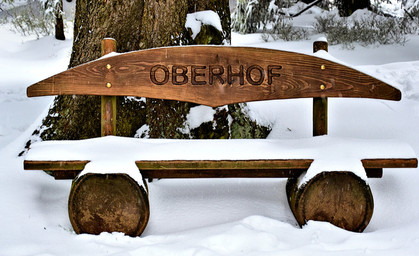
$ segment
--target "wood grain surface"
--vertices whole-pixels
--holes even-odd
[[[89,173],[79,177],[73,181],[70,193],[68,206],[69,218],[74,230],[78,234],[83,233],[94,234],[98,235],[103,232],[122,232],[130,236],[139,236],[144,230],[148,222],[150,213],[148,195],[143,186],[139,184],[127,174],[101,174]]]
[[[233,103],[264,100],[317,97],[344,97],[371,98],[391,100],[401,100],[401,94],[399,90],[379,80],[349,67],[310,55],[267,49],[243,47],[195,46],[160,48],[131,52],[97,60],[68,70],[39,82],[29,87],[26,94],[30,97],[52,95],[76,94],[83,95],[132,96],[186,101],[215,107]]]
[[[324,172],[317,175],[305,184],[300,186],[298,179],[292,178],[288,180],[286,188],[288,201],[291,209],[296,219],[300,226],[306,224],[308,220],[326,221],[334,225],[349,231],[362,232],[367,226],[372,216],[374,207],[373,197],[369,185],[363,180],[351,172]]]
[[[224,160],[220,161],[212,160],[182,160],[160,161],[137,161],[136,164],[144,178],[200,178],[235,177],[293,177],[297,176],[309,168],[313,160],[309,159],[274,159],[270,160]],[[50,171],[58,179],[72,179],[82,170],[89,161],[38,161],[24,160],[24,170],[41,170]],[[362,163],[367,172],[368,177],[382,178],[382,168],[416,168],[418,163],[417,159],[363,159]]]

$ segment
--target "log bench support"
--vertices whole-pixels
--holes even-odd
[[[149,206],[148,191],[143,186],[126,174],[119,173],[109,174],[88,173],[81,176],[76,176],[72,183],[69,199],[68,207],[69,219],[76,233],[99,234],[103,232],[122,232],[130,236],[140,236],[146,227],[149,219],[150,211]],[[116,100],[116,96],[101,96],[101,136],[116,135],[116,121],[117,115]],[[102,41],[101,48],[102,56],[116,51],[116,41],[110,37]],[[113,85],[108,82],[105,86],[110,89]],[[105,69],[110,70],[112,67],[108,64]],[[85,164],[81,163],[76,163],[84,168]],[[67,172],[62,172],[62,175],[68,175]],[[144,180],[142,184],[146,184]]]
[[[76,178],[73,182],[69,196],[68,209],[70,221],[76,233],[99,234],[103,232],[122,232],[130,236],[140,236],[148,222],[150,212],[149,208],[148,191],[136,181],[126,174],[99,174],[89,173]]]
[[[362,179],[350,172],[324,172],[314,177],[307,183],[300,186],[298,177],[294,177],[288,178],[286,189],[287,196],[290,208],[300,226],[304,225],[308,220],[326,221],[347,230],[361,232],[366,228],[373,214],[373,197],[369,185]],[[313,136],[327,135],[328,129],[328,97],[313,97]],[[328,46],[327,42],[321,41],[315,41],[313,45],[313,52],[315,53],[320,50],[328,51]],[[322,65],[320,68],[320,72],[324,71],[327,67]],[[382,174],[382,169],[374,169],[377,171]],[[325,85],[321,84],[321,89],[325,90]],[[371,170],[366,169],[368,177],[368,174]]]
[[[361,232],[366,228],[372,216],[374,206],[372,193],[368,184],[363,180],[351,172],[324,172],[317,175],[304,185],[299,186],[299,178],[289,178],[286,186],[286,190],[290,207],[297,221],[300,226],[304,225],[308,220],[326,221],[337,226],[350,231]]]
[[[102,95],[102,136],[115,135],[116,119],[116,96],[132,96],[185,101],[215,107],[236,103],[263,100],[299,98],[313,98],[313,136],[327,135],[327,121],[328,97],[348,97],[401,100],[401,92],[388,84],[345,66],[322,59],[301,54],[254,48],[226,47],[212,47],[175,47],[138,51],[98,60],[63,72],[29,87],[27,93],[29,97],[52,95]],[[289,205],[299,225],[303,225],[309,220],[327,221],[339,227],[353,231],[362,232],[368,224],[373,214],[373,196],[367,183],[349,170],[337,172],[333,171],[320,173],[303,185],[299,180],[310,167],[314,159],[265,159],[260,160],[139,160],[135,162],[144,179],[181,178],[288,178],[286,189]],[[69,217],[76,233],[123,232],[131,236],[138,236],[144,231],[150,215],[147,187],[126,174],[79,174],[90,161],[81,159],[76,161],[62,160],[57,161],[26,159],[24,163],[24,170],[44,170],[50,173],[57,179],[74,179],[69,198]],[[382,178],[383,168],[417,168],[417,158],[389,158],[362,159],[362,164],[369,178]],[[116,42],[112,39],[105,39],[102,43],[102,55],[116,50]],[[327,42],[314,42],[313,51],[327,50]],[[89,86],[82,85],[89,80]]]

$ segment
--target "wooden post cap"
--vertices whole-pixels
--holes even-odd
[[[101,55],[103,56],[112,52],[116,52],[117,47],[116,40],[112,38],[106,38],[102,40],[101,45]]]
[[[328,43],[326,39],[325,38],[321,38],[317,40],[313,43],[313,51],[314,53],[320,50],[324,50],[324,51],[328,52]]]

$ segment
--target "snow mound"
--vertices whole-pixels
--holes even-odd
[[[192,32],[192,37],[194,40],[199,33],[202,25],[210,25],[214,27],[218,30],[222,32],[222,27],[221,23],[220,18],[216,12],[209,10],[205,11],[203,11],[192,13],[187,14],[187,16],[185,26],[187,28],[191,28]]]

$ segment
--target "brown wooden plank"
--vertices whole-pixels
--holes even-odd
[[[162,169],[156,170],[150,169],[148,170],[141,170],[142,178],[151,179],[183,178],[282,178],[297,177],[308,169],[231,169],[194,169]],[[366,169],[368,179],[369,178],[382,178],[382,169]]]
[[[285,169],[273,170],[252,170],[249,169],[245,170],[236,170],[229,172],[225,169],[221,174],[220,170],[173,170],[148,170],[140,171],[145,179],[162,178],[229,178],[227,177],[234,178],[253,178],[257,177],[262,178],[278,178],[295,177],[299,175],[306,170],[302,169],[295,169],[289,170]],[[74,179],[82,171],[78,170],[55,170],[49,172],[56,180],[69,179]],[[382,169],[366,169],[367,175],[370,178],[382,178],[383,173]]]
[[[415,157],[410,159],[366,159],[362,160],[363,166],[366,168],[417,168],[418,166],[418,161]]]
[[[291,160],[224,160],[220,161],[212,160],[183,160],[161,161],[135,161],[138,168],[142,170],[152,170],[167,169],[171,170],[176,169],[187,169],[191,170],[202,169],[307,169],[313,160],[309,159],[293,159]],[[24,170],[44,170],[48,171],[59,170],[83,170],[85,166],[89,161],[38,161],[24,160]],[[363,166],[370,169],[377,168],[416,168],[418,165],[418,160],[414,158],[412,159],[366,159],[362,160]]]
[[[293,159],[289,160],[224,160],[220,161],[210,160],[184,160],[162,161],[137,161],[136,163],[144,178],[200,178],[255,177],[265,178],[272,177],[293,177],[297,176],[308,169],[313,160],[307,159]],[[41,170],[50,171],[56,179],[69,179],[73,178],[82,170],[89,161],[32,161],[24,160],[24,170]],[[416,168],[418,163],[417,159],[364,159],[362,162],[367,172],[367,176],[371,178],[382,178],[382,168]]]
[[[158,179],[163,178],[277,178],[294,177],[299,175],[307,169],[314,160],[308,159],[300,159],[298,160],[191,160],[153,161],[136,161],[136,164],[144,178]]]
[[[160,48],[127,53],[94,61],[68,70],[30,86],[26,92],[29,97],[49,95],[77,94],[119,96],[133,96],[186,101],[215,107],[233,103],[263,100],[316,97],[355,97],[400,100],[402,95],[399,90],[379,80],[348,67],[326,60],[309,55],[268,49],[239,47],[197,46]]]
[[[193,178],[278,178],[297,177],[306,170],[304,169],[194,169],[163,169],[155,170],[149,169],[151,170],[141,170],[142,178],[151,179]]]
[[[274,160],[181,160],[159,161],[136,161],[137,167],[141,170],[162,170],[166,169],[191,170],[198,170],[213,169],[215,170],[250,169],[307,169],[313,161],[312,159],[302,159],[278,160],[272,159]]]
[[[162,170],[166,169],[173,170],[185,170],[208,169],[216,169],[220,170],[225,169],[308,169],[313,161],[312,159],[274,159],[272,160],[179,160],[161,161],[157,160],[149,161],[136,161],[137,167],[141,170]],[[367,169],[396,168],[416,168],[418,165],[418,161],[416,158],[408,159],[366,159],[362,160],[363,166]]]
[[[210,170],[205,170],[157,170],[146,170],[140,171],[145,179],[162,178],[224,178],[237,178],[242,177],[253,178],[257,177],[262,178],[275,178],[296,177],[306,170],[304,169],[295,169],[289,170],[285,169],[273,170],[275,169],[269,170],[265,169],[259,170],[224,170],[221,173],[220,170]],[[68,179],[73,179],[77,177],[81,170],[56,170],[48,172],[57,180]],[[383,169],[366,169],[367,177],[372,178],[382,178],[383,173]]]
[[[24,163],[24,169],[27,170],[38,170],[53,171],[57,170],[62,171],[71,170],[83,170],[86,164],[90,162],[91,161],[39,161],[25,160]]]

